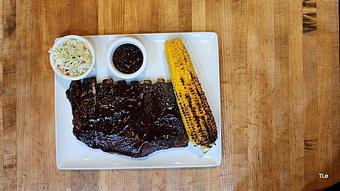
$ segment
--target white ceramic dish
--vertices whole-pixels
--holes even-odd
[[[56,139],[56,152],[57,168],[64,170],[99,169],[132,169],[155,168],[177,168],[200,167],[209,167],[221,165],[221,122],[219,68],[218,45],[217,37],[216,33],[202,32],[197,33],[168,33],[148,34],[126,35],[108,35],[90,36],[84,37],[93,45],[97,58],[95,68],[88,76],[97,76],[97,82],[109,77],[116,81],[120,78],[112,75],[106,64],[106,56],[107,50],[113,41],[119,38],[129,36],[139,39],[143,44],[148,54],[148,63],[144,72],[136,78],[139,80],[150,79],[155,81],[159,78],[164,78],[169,80],[168,68],[164,51],[164,44],[165,40],[177,37],[182,38],[190,55],[196,71],[204,90],[216,121],[218,129],[218,138],[215,145],[207,153],[203,154],[198,148],[194,147],[189,143],[189,147],[157,151],[144,158],[136,159],[121,155],[105,153],[100,150],[90,148],[75,138],[72,132],[72,116],[70,104],[66,97],[65,92],[71,82],[55,75],[55,117]]]
[[[128,37],[125,37],[121,38],[117,39],[119,40],[115,40],[109,48],[106,55],[106,62],[108,67],[113,74],[118,77],[122,79],[132,79],[137,77],[145,70],[147,62],[147,53],[145,48],[141,42],[134,38]],[[143,62],[141,67],[135,72],[131,74],[127,74],[123,73],[116,69],[112,60],[112,57],[115,50],[121,45],[123,45],[124,44],[132,44],[138,47],[141,51],[143,55]]]
[[[96,59],[95,52],[91,44],[87,39],[80,36],[74,35],[69,35],[59,38],[57,38],[53,46],[49,51],[50,55],[50,62],[51,66],[56,74],[60,76],[65,79],[70,80],[77,80],[85,78],[89,73],[93,70]],[[53,53],[53,49],[57,48],[68,40],[71,40],[69,39],[74,39],[79,41],[85,44],[88,49],[90,50],[92,57],[92,62],[90,68],[83,74],[79,76],[74,77],[66,75],[60,71],[60,70],[55,63],[54,55]]]

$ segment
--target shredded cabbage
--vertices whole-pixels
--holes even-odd
[[[70,39],[62,44],[62,45],[58,47],[53,50],[55,61],[55,63],[62,73],[69,76],[74,77],[80,76],[90,69],[92,62],[92,55],[90,51],[83,42],[79,41],[75,39]]]

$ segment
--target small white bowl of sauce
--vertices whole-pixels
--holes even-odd
[[[68,80],[79,80],[84,78],[93,70],[95,62],[95,55],[94,50],[92,46],[89,41],[84,38],[80,36],[74,35],[69,35],[57,39],[53,47],[49,50],[50,56],[50,62],[51,66],[56,74]]]
[[[135,78],[141,74],[145,70],[147,62],[147,57],[146,50],[142,43],[138,40],[134,38],[128,37],[123,37],[113,42],[109,48],[106,56],[107,64],[111,72],[116,76],[123,79],[131,79]]]

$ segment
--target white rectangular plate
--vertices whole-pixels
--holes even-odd
[[[210,151],[204,154],[196,147],[190,145],[184,148],[176,148],[157,151],[146,157],[137,159],[117,154],[109,154],[97,149],[90,148],[76,139],[72,132],[72,113],[70,104],[66,97],[65,91],[68,89],[70,82],[55,75],[55,116],[56,138],[56,154],[57,168],[64,170],[99,169],[131,169],[154,168],[172,168],[205,167],[218,166],[221,162],[221,120],[220,97],[219,69],[218,42],[216,33],[204,32],[198,32],[196,33],[169,33],[147,34],[125,35],[108,35],[88,36],[84,37],[89,40],[95,49],[96,59],[95,70],[88,76],[97,76],[98,82],[106,78],[111,78],[114,80],[120,80],[112,75],[106,65],[106,52],[110,44],[119,38],[126,36],[134,37],[142,42],[146,49],[148,56],[148,60],[147,67],[144,73],[137,78],[137,80],[149,79],[155,81],[159,78],[163,78],[169,80],[169,73],[164,51],[164,40],[180,37],[184,42],[192,60],[197,74],[203,87],[217,124],[218,130],[218,139]]]

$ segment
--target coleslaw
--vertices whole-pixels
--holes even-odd
[[[93,57],[90,51],[84,43],[78,40],[74,39],[70,39],[65,42],[61,45],[53,50],[54,57],[56,66],[58,67],[63,74],[73,77],[75,77],[79,76],[83,74],[91,68],[92,60],[93,62]]]

